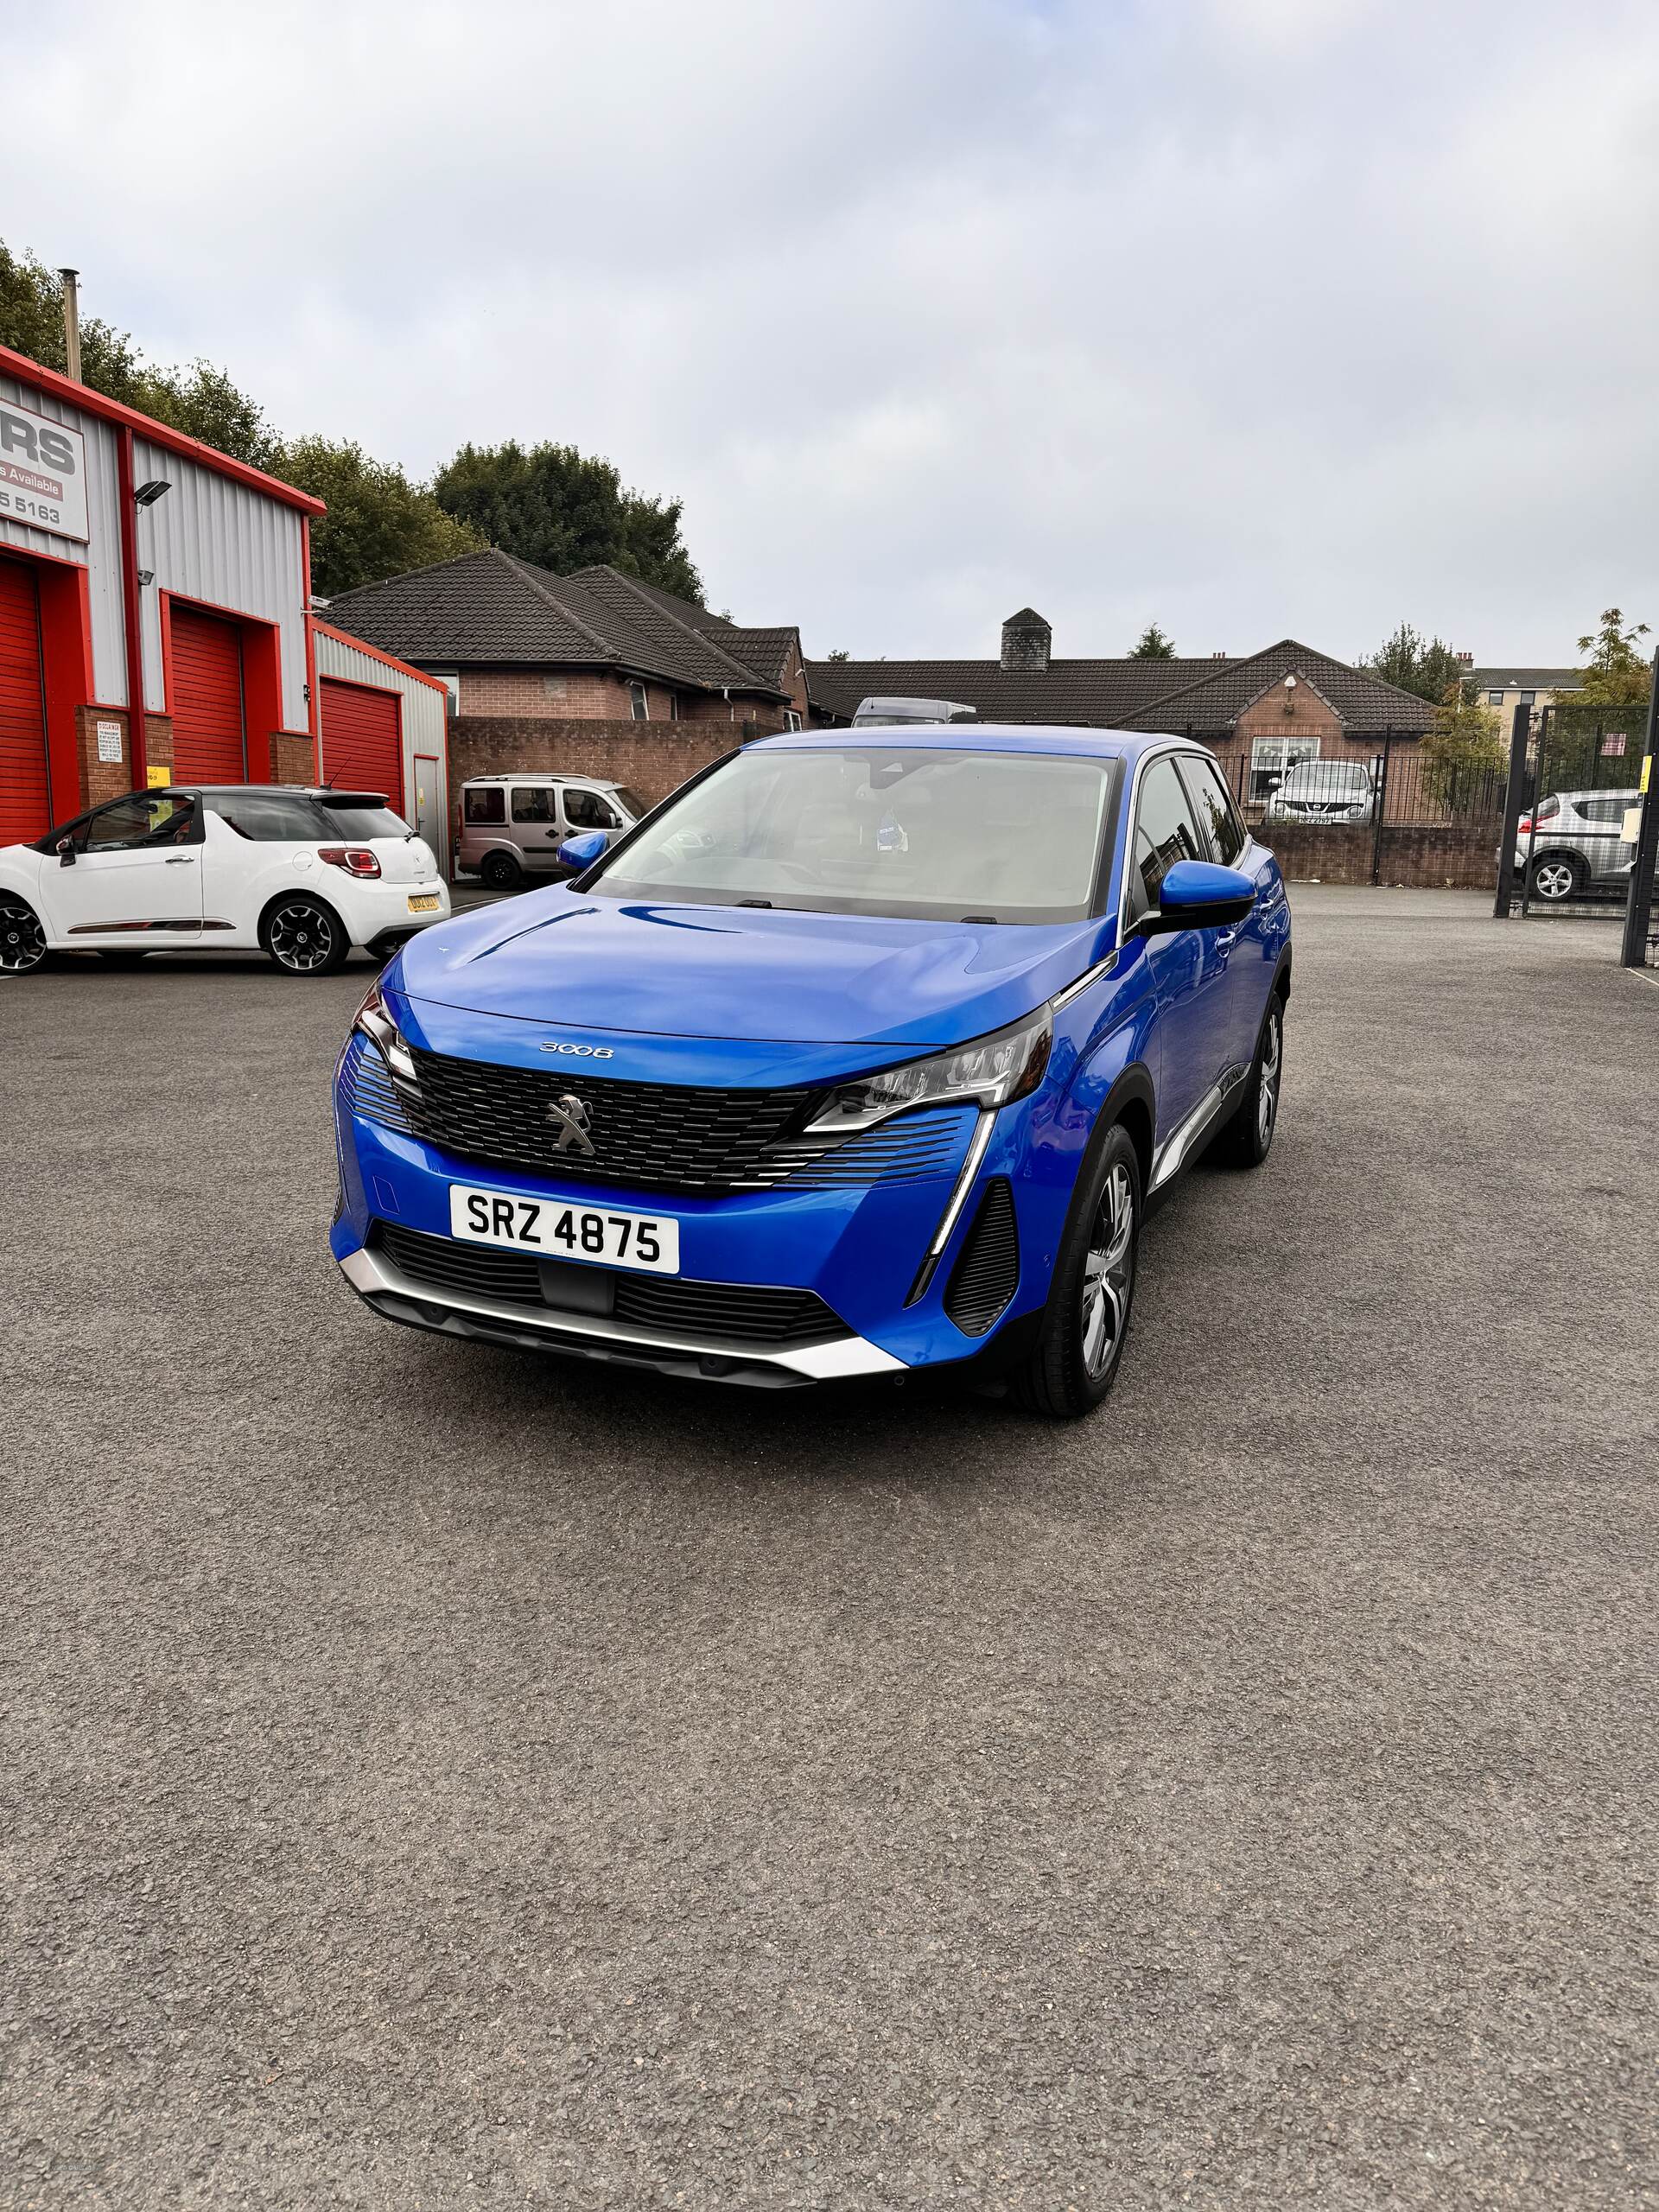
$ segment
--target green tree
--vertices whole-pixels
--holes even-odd
[[[1427,639],[1410,624],[1404,621],[1374,655],[1361,658],[1357,664],[1391,684],[1439,704],[1444,701],[1450,688],[1463,679],[1463,666],[1456,652],[1437,635]]]
[[[1141,660],[1170,660],[1175,657],[1175,648],[1173,642],[1155,622],[1148,624],[1127,658]]]
[[[828,662],[839,664],[849,662],[850,657],[849,650],[837,647],[828,652],[825,658]]]
[[[398,466],[377,461],[355,443],[309,436],[290,441],[278,454],[278,473],[296,486],[324,500],[329,512],[312,524],[313,587],[323,597],[485,548],[486,541],[477,531],[443,511],[429,488],[411,481]]]
[[[1496,780],[1505,770],[1508,756],[1498,713],[1480,702],[1471,683],[1457,679],[1446,686],[1433,728],[1422,737],[1420,753],[1425,790],[1437,805],[1453,817],[1490,810],[1502,798]]]
[[[1567,702],[1572,708],[1646,706],[1652,683],[1652,667],[1637,642],[1649,632],[1645,622],[1626,626],[1621,608],[1612,607],[1603,612],[1598,631],[1580,637],[1577,648],[1590,658],[1580,673],[1580,689]]]
[[[654,499],[624,487],[616,467],[607,460],[582,455],[574,447],[544,442],[527,448],[510,442],[495,448],[463,447],[434,480],[433,490],[443,509],[500,549],[556,573],[568,573],[593,563],[607,563],[648,583],[701,603],[702,583],[680,538],[682,501]]]

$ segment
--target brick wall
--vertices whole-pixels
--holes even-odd
[[[270,741],[271,780],[276,783],[309,785],[316,781],[316,763],[315,741],[306,734],[281,732],[273,734]]]
[[[632,707],[629,681],[605,671],[550,671],[539,667],[463,668],[459,674],[459,715],[461,719],[523,719],[537,722],[613,721],[632,719]],[[679,691],[655,681],[646,681],[647,720],[655,722],[680,719],[772,731],[785,728],[784,709],[775,702],[687,690]],[[804,709],[804,678],[797,682],[798,708]]]
[[[1382,834],[1379,878],[1383,885],[1427,888],[1452,887],[1491,890],[1495,882],[1498,836],[1494,824],[1384,827]],[[1294,880],[1370,886],[1372,880],[1374,832],[1370,826],[1274,823],[1256,832],[1274,851],[1286,876]]]
[[[77,765],[80,786],[80,807],[90,807],[122,796],[135,786],[126,709],[81,705],[76,709]],[[172,757],[172,724],[168,716],[148,715],[145,722],[147,758],[156,765],[170,766]],[[105,761],[99,759],[98,724],[118,725],[121,734],[121,759],[118,761]]]
[[[741,727],[695,722],[462,716],[452,725],[449,751],[450,788],[454,794],[469,777],[524,769],[607,778],[631,787],[652,804],[666,796],[690,776],[734,748],[741,739]]]
[[[459,713],[463,716],[586,719],[621,719],[631,714],[626,683],[605,671],[551,671],[533,667],[465,668],[459,671]],[[665,695],[659,712],[667,719]]]

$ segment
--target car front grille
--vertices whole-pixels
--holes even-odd
[[[718,1283],[541,1261],[535,1256],[416,1231],[395,1223],[375,1221],[368,1242],[385,1252],[404,1277],[437,1291],[536,1309],[550,1319],[561,1311],[609,1314],[618,1322],[692,1339],[784,1349],[851,1334],[830,1307],[813,1292],[802,1288]],[[573,1275],[581,1278],[581,1298],[564,1295]]]
[[[780,1187],[823,1189],[912,1182],[952,1174],[963,1156],[974,1113],[969,1106],[914,1111],[840,1141],[804,1135],[823,1090],[721,1089],[635,1083],[588,1075],[551,1074],[414,1050],[416,1084],[391,1084],[377,1053],[358,1060],[348,1090],[362,1112],[411,1133],[460,1159],[526,1170],[564,1181],[698,1195]],[[588,1151],[570,1138],[559,1106],[577,1098]]]

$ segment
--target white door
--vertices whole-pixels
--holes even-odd
[[[73,835],[73,862],[46,871],[41,890],[56,918],[58,938],[70,944],[118,943],[137,946],[200,943],[203,910],[200,810],[195,799],[158,793],[135,793],[94,811]]]

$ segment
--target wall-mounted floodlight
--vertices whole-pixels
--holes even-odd
[[[171,485],[168,480],[150,480],[137,487],[133,495],[137,505],[142,507],[152,505],[170,490]]]

